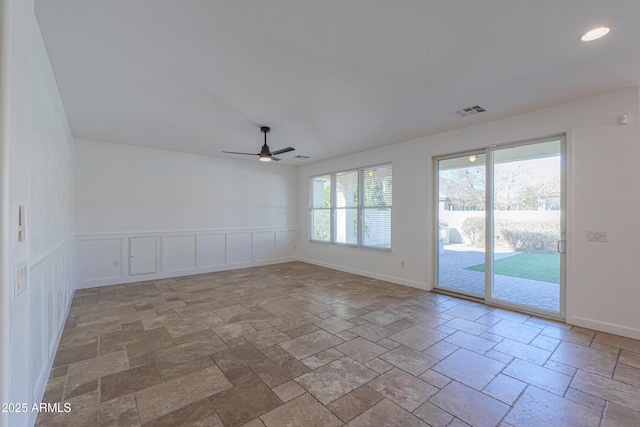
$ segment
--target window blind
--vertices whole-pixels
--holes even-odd
[[[310,177],[310,241],[322,242],[381,250],[391,250],[392,173],[392,167],[389,163]]]
[[[378,249],[391,249],[391,219],[392,197],[392,169],[390,164],[361,168],[363,198],[361,219],[363,232],[361,246]]]

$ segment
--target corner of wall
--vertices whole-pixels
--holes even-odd
[[[72,231],[72,172],[68,172],[72,164],[71,132],[35,17],[33,1],[1,0],[2,22],[0,72],[0,193],[0,272],[1,276],[0,299],[0,402],[26,404],[29,412],[0,412],[0,425],[33,425],[38,412],[31,412],[32,405],[41,401],[73,294],[74,258]],[[29,217],[26,241],[19,241],[15,230],[18,223],[18,206],[25,206]],[[22,262],[27,272],[24,291],[14,292],[13,266]],[[67,179],[59,180],[62,173]]]
[[[9,172],[9,143],[8,124],[10,120],[9,108],[10,70],[9,66],[11,22],[8,18],[7,1],[0,0],[0,130],[0,374],[0,402],[10,402],[8,371],[10,373],[10,332],[9,328],[10,320],[10,290],[11,276],[9,258],[9,238],[10,230],[8,218],[9,214],[9,188],[8,184]],[[8,414],[0,411],[0,425],[8,425]]]

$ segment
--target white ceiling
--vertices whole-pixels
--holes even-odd
[[[258,152],[262,143],[261,125],[272,126],[267,140],[272,150],[293,145],[296,151],[282,155],[283,163],[304,164],[294,155],[307,155],[311,162],[491,120],[620,89],[640,85],[640,0],[230,0],[36,0],[36,12],[74,137],[219,156],[246,157],[221,154],[222,150]],[[579,41],[580,34],[603,23],[613,29],[604,39],[588,43]],[[487,112],[463,119],[452,112],[475,104],[487,108]]]

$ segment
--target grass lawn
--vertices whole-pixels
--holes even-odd
[[[522,253],[517,255],[504,258],[494,261],[494,272],[495,274],[522,278],[560,284],[560,265],[559,254]],[[469,270],[485,272],[485,263],[465,268]]]

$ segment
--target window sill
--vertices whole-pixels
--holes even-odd
[[[360,251],[370,252],[388,255],[393,255],[393,249],[378,249],[371,247],[359,247],[356,245],[352,245],[335,243],[319,241],[309,240],[308,243],[314,245],[333,247],[350,249]]]

